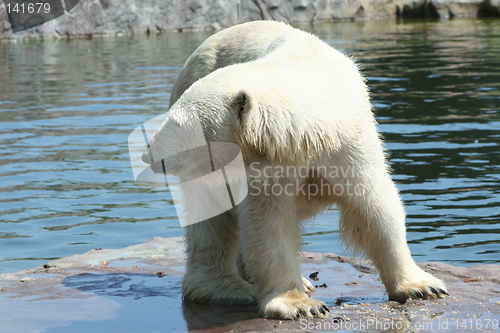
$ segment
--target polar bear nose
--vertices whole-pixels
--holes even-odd
[[[148,164],[151,164],[151,159],[149,155],[149,144],[148,147],[144,152],[141,159],[142,159],[142,161]]]

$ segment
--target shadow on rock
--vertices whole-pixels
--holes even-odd
[[[146,297],[162,296],[180,300],[181,286],[180,276],[169,276],[163,279],[159,279],[157,274],[142,274],[120,273],[99,274],[93,273],[84,273],[77,275],[68,277],[63,280],[63,283],[66,287],[75,288],[85,292],[90,292],[102,296],[129,297],[135,299],[140,299]]]

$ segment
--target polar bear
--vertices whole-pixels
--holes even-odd
[[[187,145],[186,135],[179,132],[193,119],[198,119],[207,142],[229,142],[239,145],[245,162],[249,192],[245,200],[233,209],[207,220],[186,227],[187,265],[182,288],[184,298],[192,301],[214,303],[257,303],[259,314],[265,318],[288,319],[324,317],[328,309],[325,303],[310,297],[314,287],[301,276],[297,258],[301,247],[302,222],[336,203],[341,211],[340,227],[346,243],[356,250],[364,252],[375,264],[391,300],[402,302],[415,298],[430,299],[448,295],[443,282],[420,269],[412,258],[406,240],[404,207],[388,170],[383,144],[378,133],[365,80],[352,60],[313,35],[281,23],[269,21],[256,21],[238,25],[219,32],[207,39],[187,60],[172,90],[169,116],[152,137],[142,160],[152,164],[152,156],[167,156],[174,145]],[[182,167],[169,171],[164,168],[160,172],[182,173]]]

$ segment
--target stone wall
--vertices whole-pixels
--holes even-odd
[[[0,39],[37,38],[57,38],[138,33],[155,33],[163,31],[201,29],[218,29],[243,22],[262,19],[277,20],[293,23],[307,23],[327,21],[377,19],[397,17],[440,17],[444,18],[459,17],[500,16],[500,0],[80,0],[76,7],[61,17],[34,28],[16,33],[12,32],[4,4],[0,2]]]

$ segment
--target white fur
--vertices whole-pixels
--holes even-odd
[[[405,212],[397,190],[389,174],[383,146],[378,134],[365,81],[352,60],[310,34],[281,23],[262,21],[242,24],[217,33],[205,41],[186,62],[173,88],[169,118],[151,139],[151,147],[165,154],[170,150],[168,142],[179,142],[181,135],[175,134],[175,123],[189,121],[189,113],[198,114],[207,142],[231,142],[240,145],[246,165],[250,192],[247,198],[234,209],[211,219],[186,227],[187,269],[183,282],[183,296],[194,301],[243,303],[257,300],[261,316],[270,318],[293,319],[299,317],[324,317],[324,303],[309,297],[313,286],[302,280],[297,259],[301,244],[301,222],[336,203],[341,211],[340,225],[347,244],[364,253],[374,262],[391,299],[403,302],[409,299],[441,297],[446,293],[445,284],[419,268],[411,257],[405,234]],[[275,175],[278,167],[308,168],[305,175]],[[265,195],[265,186],[286,187],[291,195]],[[315,184],[324,192],[314,195],[299,190]],[[355,186],[363,191],[349,194],[338,190]],[[238,271],[238,254],[242,256],[244,269]]]

